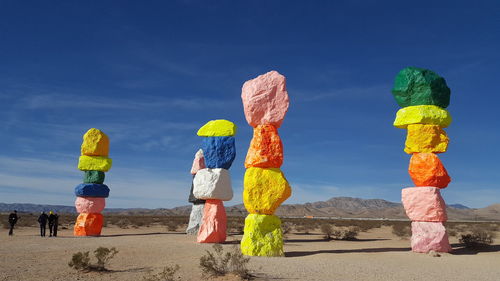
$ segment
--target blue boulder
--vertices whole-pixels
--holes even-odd
[[[218,168],[229,169],[236,156],[235,140],[234,137],[228,136],[222,137],[206,137],[203,139],[202,148],[205,161],[206,168]]]
[[[87,183],[82,183],[75,187],[75,195],[79,197],[100,197],[107,198],[109,195],[110,190],[107,185],[103,184]]]

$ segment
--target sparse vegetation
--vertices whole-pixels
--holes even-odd
[[[332,235],[334,231],[333,232],[333,227],[329,224],[326,223],[322,224],[320,228],[322,233],[324,234],[324,238],[327,240],[331,240],[332,239]]]
[[[493,243],[495,237],[495,233],[488,228],[476,226],[469,231],[459,234],[459,242],[467,248],[475,249],[478,248],[483,248],[488,246]]]
[[[110,249],[105,247],[99,247],[93,252],[97,262],[94,264],[90,263],[89,252],[78,252],[72,255],[72,259],[68,264],[68,266],[77,270],[86,271],[107,271],[106,267],[111,259],[115,256],[118,252],[114,246]]]
[[[250,258],[244,257],[238,247],[234,246],[229,252],[224,252],[223,247],[219,244],[214,244],[213,247],[214,252],[206,251],[207,254],[202,256],[200,259],[200,268],[202,269],[202,273],[203,277],[211,277],[224,276],[229,273],[234,274],[245,280],[249,280],[253,277],[247,267]]]
[[[151,273],[143,277],[143,281],[170,281],[181,280],[181,276],[176,276],[177,271],[180,269],[180,266],[177,264],[173,266],[165,266],[162,271],[156,274],[151,274]]]
[[[334,229],[332,235],[335,240],[342,240],[353,241],[357,239],[357,235],[359,234],[359,229],[358,227],[354,227],[350,226],[352,227],[345,227],[337,229]]]
[[[411,229],[407,222],[406,224],[398,223],[400,224],[396,224],[392,225],[392,233],[402,239],[406,239],[410,237],[411,235]]]

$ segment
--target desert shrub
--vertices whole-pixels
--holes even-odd
[[[89,253],[88,251],[86,252],[78,252],[73,254],[71,260],[68,264],[68,266],[73,268],[77,270],[89,270],[90,268],[90,262]]]
[[[231,217],[233,218],[228,218],[227,227],[229,231],[235,234],[243,234],[244,232],[244,220],[245,219],[241,218]]]
[[[247,267],[250,258],[244,257],[238,247],[233,247],[231,251],[227,252],[223,252],[223,247],[219,244],[214,244],[213,247],[214,253],[206,250],[207,254],[202,256],[200,259],[200,268],[202,269],[202,273],[203,277],[212,277],[223,276],[229,273],[237,274],[240,278],[248,280],[252,277]]]
[[[86,271],[107,271],[106,266],[109,262],[118,252],[114,246],[111,249],[103,247],[99,247],[93,252],[97,261],[95,265],[90,262],[89,252],[78,252],[73,254],[71,260],[68,264],[68,266],[77,270]]]
[[[488,246],[493,243],[493,239],[495,238],[495,233],[487,229],[479,227],[476,227],[468,232],[460,234],[459,242],[467,248],[479,248]]]
[[[177,230],[179,226],[179,222],[174,220],[169,220],[165,222],[165,224],[167,228],[168,231],[175,231]]]
[[[127,219],[121,219],[117,221],[113,224],[115,225],[122,229],[128,229],[131,224],[131,222]]]
[[[403,239],[407,238],[411,236],[411,229],[409,225],[407,224],[396,224],[392,225],[392,233],[397,236]]]
[[[96,266],[98,271],[99,270],[106,270],[105,266],[109,263],[109,262],[118,252],[114,246],[110,249],[105,247],[98,247],[94,252],[94,254],[97,260]]]
[[[357,239],[357,235],[359,234],[359,228],[350,226],[352,227],[345,227],[341,228],[333,229],[331,236],[336,240],[343,240],[352,241]]]
[[[172,266],[165,266],[162,271],[156,274],[147,274],[149,275],[143,277],[143,281],[173,281],[181,278],[179,277],[176,278],[176,274],[180,267],[177,263],[176,265]]]
[[[329,224],[325,223],[321,225],[320,229],[321,231],[324,235],[323,237],[327,240],[331,240],[332,239],[332,235],[334,231],[332,226]]]

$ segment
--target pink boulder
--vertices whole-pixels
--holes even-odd
[[[440,190],[435,187],[412,187],[402,189],[402,202],[408,217],[413,221],[438,222],[443,222],[447,221],[446,205],[440,194]]]
[[[206,168],[204,158],[203,152],[200,148],[196,153],[193,162],[191,170],[191,174],[194,175],[200,170]]]
[[[446,230],[444,226],[441,222],[412,222],[412,233],[411,242],[412,252],[427,253],[431,251],[442,252],[450,252],[452,249],[449,243],[448,236]]]
[[[77,197],[77,198],[75,202],[75,206],[78,213],[100,213],[104,210],[105,206],[105,198],[97,197]]]
[[[286,80],[284,76],[275,71],[271,71],[262,75],[261,75],[254,79],[246,81],[243,86],[241,95],[246,119],[250,126],[255,127],[259,125],[265,125],[270,124],[278,128],[279,128],[284,118],[289,106],[289,99],[286,87]]]
[[[204,207],[203,220],[198,233],[197,240],[198,243],[220,243],[225,242],[226,238],[226,225],[227,221],[226,212],[222,201],[214,199],[207,199]]]

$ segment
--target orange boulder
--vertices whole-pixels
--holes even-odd
[[[198,233],[197,240],[198,243],[221,243],[225,242],[226,238],[227,218],[225,208],[221,200],[213,199],[208,199],[205,203],[203,215],[203,220]]]
[[[99,213],[81,213],[78,217],[75,224],[74,229],[74,236],[98,236],[101,234],[101,230],[103,225],[103,215]]]
[[[280,168],[283,162],[283,147],[282,142],[278,134],[277,129],[275,126],[269,124],[267,125],[259,125],[254,128],[254,132],[245,161],[245,167],[247,168],[251,167],[270,168]]]
[[[414,153],[411,158],[409,167],[408,171],[416,187],[417,186],[431,186],[441,188],[447,187],[451,180],[445,168],[437,155],[433,153]]]

